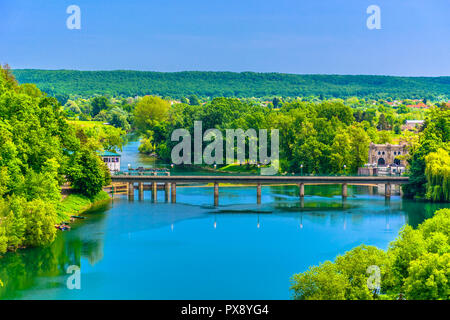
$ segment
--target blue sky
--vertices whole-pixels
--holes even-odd
[[[283,0],[220,0],[130,0],[126,1],[110,0],[0,0],[0,62],[7,62],[14,68],[70,69],[85,70],[113,70],[122,69],[164,71],[200,70],[213,71],[237,71],[338,74],[375,74],[417,76],[450,76],[450,0]],[[66,28],[67,8],[71,3],[81,7],[81,30],[70,30]],[[367,7],[374,4],[381,8],[381,30],[370,30],[366,27]]]

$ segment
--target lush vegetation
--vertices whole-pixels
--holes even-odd
[[[98,139],[102,131],[72,126],[66,120],[65,112],[57,100],[42,93],[36,86],[29,84],[18,85],[9,69],[0,67],[0,253],[26,246],[47,245],[55,239],[55,225],[60,219],[56,209],[61,199],[60,185],[68,180],[77,191],[91,198],[98,194],[102,187],[109,179],[109,172],[96,153],[103,149],[103,144],[110,146],[116,141],[117,135],[102,134],[105,138],[103,142]]]
[[[354,98],[346,100],[337,99],[315,102],[296,100],[285,102],[278,108],[271,108],[256,102],[231,98],[216,98],[202,106],[179,103],[169,106],[165,100],[155,97],[148,97],[138,103],[133,115],[135,128],[143,135],[140,151],[147,153],[155,153],[170,164],[171,150],[179,141],[171,142],[171,133],[178,128],[185,128],[194,136],[194,121],[202,121],[203,129],[216,128],[221,130],[225,139],[225,129],[279,129],[280,137],[280,158],[281,168],[280,173],[329,174],[355,173],[359,167],[367,162],[368,150],[370,142],[380,143],[400,141],[409,142],[415,139],[416,135],[408,131],[395,133],[395,128],[401,126],[407,117],[424,117],[424,111],[412,111],[406,114],[400,113],[393,107],[388,107],[383,103],[367,105],[367,101]]]
[[[95,196],[91,197],[87,197],[80,194],[73,194],[69,195],[61,202],[57,203],[56,207],[56,211],[59,217],[66,220],[70,218],[73,215],[77,215],[89,209],[94,205],[101,204],[101,203],[110,199],[109,195],[103,191],[99,191]]]
[[[449,201],[450,197],[449,170],[450,163],[448,153],[450,150],[450,110],[447,108],[432,109],[425,123],[423,132],[420,133],[418,142],[412,144],[409,161],[410,167],[409,166],[410,183],[404,187],[405,195],[410,197],[425,198],[436,201]]]
[[[203,98],[208,97],[257,97],[261,98],[266,97],[280,96],[284,97],[313,96],[324,98],[344,98],[354,96],[377,99],[390,97],[395,99],[414,98],[436,99],[443,95],[450,96],[450,77],[404,77],[382,76],[348,75],[300,75],[290,74],[245,72],[241,73],[223,72],[179,72],[173,73],[130,71],[83,71],[61,70],[34,70],[15,70],[14,74],[21,83],[34,83],[43,91],[55,97],[62,98],[72,95],[90,96],[99,95],[121,96],[125,97],[151,95],[167,96],[178,99],[194,94]]]
[[[450,299],[450,284],[448,280],[450,276],[450,209],[442,209],[437,211],[433,217],[424,221],[416,230],[407,225],[401,230],[397,239],[391,243],[386,252],[375,247],[362,245],[336,258],[334,262],[328,261],[318,266],[312,266],[308,271],[292,276],[292,288],[294,299],[305,300],[347,300],[362,299],[366,300],[379,299],[439,299],[446,300]],[[371,279],[372,273],[367,271],[370,266],[377,266],[380,271],[380,285],[378,288]],[[368,282],[373,285],[369,290]]]

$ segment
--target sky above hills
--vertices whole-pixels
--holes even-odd
[[[316,1],[292,0],[223,0],[127,0],[20,0],[10,1],[0,0],[0,63],[8,63],[14,68],[98,70],[113,70],[122,69],[164,71],[198,70],[211,71],[249,71],[262,72],[342,74],[375,74],[413,76],[450,76],[450,0],[320,0]],[[70,14],[66,13],[68,5],[77,5],[81,12],[81,29],[67,29],[66,21]],[[380,9],[381,29],[368,29],[366,21],[372,15],[365,12],[370,5],[377,5]]]

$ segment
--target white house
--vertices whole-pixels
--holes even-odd
[[[107,166],[111,172],[116,172],[120,171],[120,163],[121,155],[114,152],[106,151],[101,154],[100,155],[102,159]]]

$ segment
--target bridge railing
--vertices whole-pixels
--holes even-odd
[[[208,176],[212,175],[217,176],[260,176],[261,174],[253,172],[225,172],[216,170],[212,171],[188,171],[166,170],[154,171],[116,171],[111,175],[146,176]],[[288,173],[279,173],[272,176],[286,176],[309,177],[334,177],[357,176],[366,177],[372,176],[376,176],[380,177],[387,176],[397,177],[406,176],[405,174],[396,174],[392,173],[388,174],[382,174],[366,175],[350,173],[340,174],[333,173],[331,174],[322,173],[320,174],[310,174]]]

